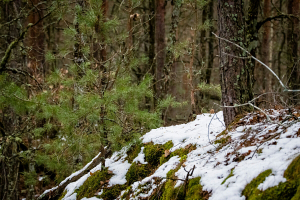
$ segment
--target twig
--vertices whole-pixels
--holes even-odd
[[[209,137],[209,128],[211,123],[213,119],[216,114],[216,112],[213,117],[212,117],[208,126],[208,135],[209,143],[213,146],[214,146],[216,150],[217,148],[216,147],[211,141]]]

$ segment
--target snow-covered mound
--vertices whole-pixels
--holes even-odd
[[[168,127],[164,127],[152,130],[141,138],[143,145],[134,159],[128,159],[129,147],[125,147],[119,152],[115,152],[111,158],[106,159],[105,167],[112,174],[105,184],[100,182],[97,192],[92,197],[83,199],[101,199],[101,195],[105,189],[119,184],[121,193],[115,199],[146,199],[156,194],[153,199],[168,199],[166,192],[170,188],[165,188],[168,181],[173,181],[173,186],[180,191],[185,182],[188,172],[194,171],[188,175],[189,181],[194,178],[201,177],[199,182],[201,190],[202,199],[217,200],[242,200],[246,199],[245,195],[252,195],[251,191],[262,192],[287,181],[284,175],[285,171],[291,163],[300,153],[300,123],[298,119],[299,113],[286,110],[267,110],[272,122],[268,122],[263,113],[252,113],[237,121],[225,131],[222,112],[215,114],[206,114],[198,115],[196,119],[190,123]],[[128,171],[132,165],[141,166],[147,166],[142,170],[147,171],[147,167],[155,165],[145,160],[146,145],[167,144],[170,140],[173,144],[172,147],[163,149],[160,161],[156,166],[154,170],[150,170],[147,177],[128,183]],[[75,200],[79,188],[95,172],[101,168],[100,164],[76,182],[70,183],[66,188],[62,200]],[[246,187],[250,186],[262,172],[270,172],[247,193]],[[175,179],[169,178],[168,172],[173,172]],[[188,149],[187,154],[178,153]],[[294,189],[296,194],[298,185]]]

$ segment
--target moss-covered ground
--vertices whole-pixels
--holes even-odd
[[[141,150],[142,144],[143,143],[138,143],[133,145],[128,149],[127,154],[128,155],[127,158],[128,162],[131,163],[132,163],[133,160],[137,157]]]
[[[77,199],[81,199],[84,197],[91,198],[89,197],[95,196],[95,193],[101,189],[106,182],[106,180],[109,180],[112,175],[108,173],[108,169],[106,168],[101,171],[97,171],[90,176],[83,184],[80,188],[75,191],[77,194]]]
[[[189,144],[191,145],[188,145],[184,148],[182,148],[178,149],[173,152],[171,152],[169,156],[165,157],[165,155],[162,155],[160,158],[160,165],[161,165],[168,161],[171,157],[175,156],[179,156],[181,160],[181,161],[186,159],[187,158],[187,154],[193,150],[197,149],[196,148],[196,147],[197,146]]]
[[[226,181],[228,179],[233,176],[235,175],[233,173],[234,169],[235,168],[231,169],[231,171],[229,175],[222,181],[221,185],[223,185]]]
[[[151,165],[157,167],[160,163],[160,157],[164,154],[166,150],[168,150],[173,147],[173,144],[171,140],[163,145],[158,144],[154,145],[153,143],[149,143],[145,145],[144,151],[145,157],[145,161],[146,161]]]
[[[129,169],[126,174],[126,176],[127,184],[130,185],[135,182],[139,180],[141,180],[148,176],[150,173],[151,175],[151,166],[148,164],[132,163]]]
[[[105,200],[109,200],[116,199],[119,195],[120,197],[121,191],[122,191],[126,189],[127,187],[126,185],[122,185],[116,184],[118,185],[115,185],[111,187],[107,187],[103,189],[103,193],[99,196],[97,197],[102,199]]]
[[[267,190],[263,191],[257,189],[258,185],[264,181],[266,177],[268,177],[272,172],[271,170],[267,170],[263,172],[260,174],[247,185],[241,194],[245,195],[247,200],[299,200],[300,198],[300,154],[299,156],[295,158],[285,171],[284,176],[287,180],[286,182],[281,183],[278,185],[274,187],[268,188]]]

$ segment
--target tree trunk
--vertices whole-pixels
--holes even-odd
[[[149,11],[150,13],[149,18],[150,16],[149,25],[149,50],[148,54],[150,63],[150,72],[153,77],[153,83],[154,83],[156,82],[156,78],[155,74],[156,70],[155,53],[155,1],[149,1]],[[157,84],[153,84],[153,93],[156,94],[156,85]],[[153,99],[154,107],[156,107],[157,103],[157,99],[155,98]]]
[[[203,62],[205,66],[206,64],[206,31],[204,28],[202,31],[201,29],[200,36],[200,43],[201,47],[200,50],[200,54],[202,63],[201,63],[203,66]],[[208,8],[209,7],[205,6],[202,12],[202,25],[204,25],[204,24],[207,19],[208,11],[207,13]]]
[[[75,25],[75,29],[76,33],[75,37],[74,52],[74,62],[78,65],[80,66],[83,62],[84,64],[84,58],[82,50],[83,46],[83,43],[81,35],[81,31],[79,27],[79,22],[77,21]],[[84,0],[77,0],[77,5],[78,5],[82,8],[83,8],[85,3]],[[78,13],[76,13],[76,18],[78,15]]]
[[[176,59],[173,53],[170,49],[177,43],[177,36],[178,26],[180,18],[180,14],[182,5],[182,1],[176,0],[178,1],[173,1],[172,8],[171,25],[170,30],[168,34],[168,44],[170,48],[167,49],[169,49],[166,53],[166,69],[168,73],[168,79],[166,87],[168,93],[178,99],[179,95],[178,78],[178,71],[179,71],[178,67],[179,67],[177,63],[176,64]],[[170,119],[172,120],[176,118],[176,114],[178,113],[178,108],[168,108],[168,112],[166,114],[165,119],[165,123],[168,124]]]
[[[249,101],[253,97],[252,90],[252,84],[253,70],[248,69],[243,59],[239,59],[232,56],[242,56],[243,54],[240,49],[233,45],[222,40],[219,41],[220,68],[220,72],[222,95],[222,106],[233,106],[236,104],[241,104]],[[219,1],[218,10],[218,24],[220,37],[225,38],[239,44],[245,44],[244,29],[243,30],[244,25],[243,0],[225,0],[223,1]],[[227,127],[234,119],[237,115],[242,113],[245,109],[244,107],[232,108],[223,107],[224,116],[224,120]]]
[[[41,20],[39,23],[30,29],[29,28],[27,40],[30,49],[28,53],[28,63],[27,65],[29,70],[34,77],[41,82],[45,75],[46,71],[44,64],[45,59],[44,58],[45,44],[44,40],[45,36],[43,29],[43,23]],[[37,7],[34,11],[29,14],[28,18],[28,22],[33,24],[37,22],[39,19],[43,17],[43,11],[42,7],[38,5],[40,2],[40,0],[32,0],[28,3],[33,5]],[[33,80],[32,84],[36,84]]]
[[[287,38],[287,42],[288,64],[287,68],[288,86],[292,89],[299,89],[300,85],[299,82],[299,75],[300,69],[299,71],[298,56],[298,52],[299,26],[299,22],[298,18],[293,17],[288,20]],[[287,0],[287,8],[288,14],[292,14],[293,15],[298,16],[299,12],[299,1],[297,0]],[[297,98],[299,97],[294,97]]]
[[[208,61],[207,68],[205,76],[205,80],[207,84],[210,84],[211,80],[211,75],[213,66],[214,56],[214,50],[213,43],[214,41],[212,33],[213,30],[211,30],[209,31],[208,44]],[[214,19],[213,18],[213,13],[214,1],[210,1],[208,5],[208,9],[207,18],[210,20]]]
[[[271,67],[271,62],[272,58],[270,56],[272,49],[270,49],[271,39],[271,22],[269,21],[263,25],[263,35],[261,48],[262,54],[261,61],[270,67]],[[263,92],[271,92],[271,81],[272,77],[269,71],[269,70],[262,66],[258,66],[262,69],[258,70],[261,71],[260,76],[260,80],[262,80]],[[271,0],[264,0],[263,10],[264,18],[266,18],[271,16]],[[267,95],[265,100],[270,101],[271,99],[271,95]],[[266,106],[269,107],[268,104],[267,102]]]
[[[155,33],[156,53],[156,98],[159,99],[163,98],[164,90],[165,92],[164,81],[164,74],[165,54],[165,1],[163,0],[156,0],[156,7],[155,28]]]

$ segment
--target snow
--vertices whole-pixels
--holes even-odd
[[[171,152],[191,144],[195,145],[196,149],[190,152],[187,156],[185,164],[185,168],[181,167],[175,174],[179,179],[185,179],[187,174],[186,170],[191,170],[195,165],[195,169],[192,178],[197,177],[201,177],[200,182],[204,190],[211,192],[210,200],[245,200],[245,196],[242,196],[242,192],[246,185],[263,172],[271,168],[272,172],[257,188],[261,190],[265,190],[287,180],[283,176],[284,172],[293,159],[300,154],[300,139],[296,135],[300,127],[300,122],[295,123],[285,130],[277,124],[268,123],[263,119],[263,115],[259,113],[249,114],[241,120],[246,122],[227,133],[231,138],[229,143],[224,145],[220,148],[216,149],[220,144],[211,144],[217,139],[217,135],[224,131],[223,112],[218,112],[216,115],[212,114],[206,114],[198,115],[195,121],[185,124],[154,129],[147,133],[141,138],[143,143],[153,142],[155,144],[163,144],[171,140],[174,145],[170,150]],[[135,195],[131,195],[131,199],[146,198],[150,196],[152,192],[164,182],[168,171],[177,167],[180,162],[179,156],[174,156],[156,170],[152,175],[134,183],[131,185]],[[125,176],[131,164],[126,160],[128,147],[114,153],[111,158],[107,158],[105,164],[114,174],[109,182],[109,187],[118,184],[125,184],[126,180]],[[76,193],[73,192],[82,185],[85,180],[89,177],[89,173],[77,181],[69,184],[66,188],[68,192],[64,200],[69,200],[76,199]],[[280,115],[284,120],[286,110],[268,110],[271,120],[278,121]],[[145,164],[143,146],[140,152],[133,162],[138,162]],[[164,178],[160,183],[155,183],[154,178],[157,177]],[[178,180],[175,187],[180,187],[183,182]],[[233,169],[232,176],[222,183]],[[259,118],[258,122],[251,123],[255,118]],[[242,160],[236,161],[240,156],[244,156]],[[148,192],[139,192],[144,188]],[[76,175],[73,174],[65,180]],[[286,121],[286,125],[292,122]],[[102,169],[98,165],[97,170]],[[96,198],[89,198],[92,200],[98,199]]]
[[[126,179],[125,176],[131,164],[126,160],[125,160],[127,156],[126,152],[127,148],[123,148],[121,152],[115,152],[111,158],[106,159],[105,164],[106,167],[113,172],[114,175],[111,178],[109,182],[109,186],[112,186],[118,184],[124,184],[126,183]],[[120,156],[121,154],[121,158]]]
[[[81,199],[84,200],[102,200],[96,197],[94,197],[88,198],[84,197],[84,198]]]
[[[65,196],[62,200],[74,200],[72,199],[76,200],[76,194],[75,196],[73,195],[77,193],[74,193],[76,189],[79,189],[82,184],[83,186],[83,184],[87,179],[90,175],[90,172],[92,173],[96,172],[97,171],[101,170],[101,162],[100,164],[93,168],[89,173],[86,174],[76,181],[69,184],[67,186],[65,189],[67,192]]]
[[[148,163],[144,160],[145,158],[144,152],[143,154],[144,147],[141,147],[141,150],[137,157],[133,160],[133,162],[138,163],[138,162],[142,164],[146,164]]]

